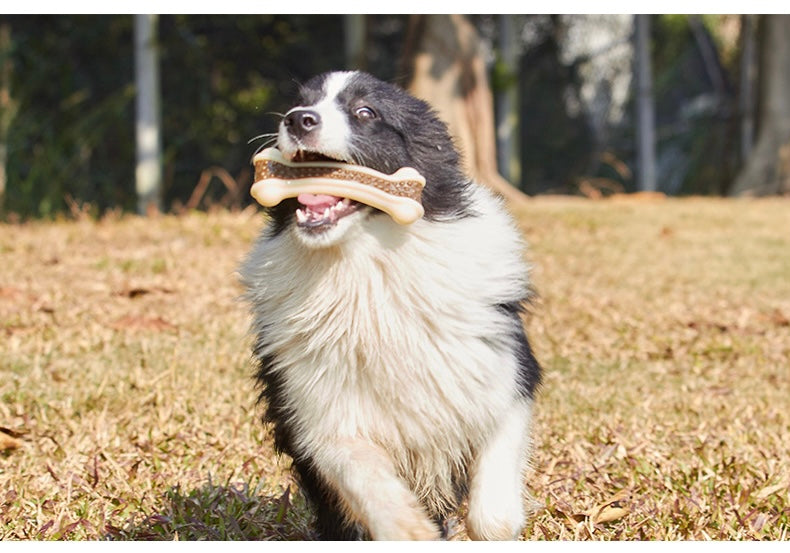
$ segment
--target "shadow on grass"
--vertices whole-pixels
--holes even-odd
[[[311,528],[312,518],[300,493],[292,494],[290,486],[281,496],[260,494],[260,488],[252,488],[246,483],[215,485],[210,481],[199,488],[187,491],[175,486],[166,492],[162,506],[151,514],[144,514],[142,520],[133,520],[122,528],[108,526],[106,538],[112,540],[181,540],[185,541],[214,540],[230,541],[251,540],[311,540],[316,538]]]

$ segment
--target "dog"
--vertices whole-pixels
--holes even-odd
[[[289,455],[302,490],[315,511],[318,537],[325,539],[429,540],[441,538],[448,518],[468,499],[466,529],[472,539],[516,539],[525,524],[524,475],[529,456],[531,411],[542,373],[523,329],[522,314],[532,294],[521,236],[499,198],[464,175],[457,152],[445,126],[429,106],[402,89],[362,72],[329,72],[302,84],[297,102],[278,123],[277,148],[290,161],[336,160],[390,173],[405,165],[417,169],[426,179],[422,197],[424,216],[411,225],[399,225],[383,212],[351,200],[331,196],[303,194],[267,209],[268,222],[239,270],[252,313],[253,352],[265,410],[264,421],[272,424],[276,449]]]

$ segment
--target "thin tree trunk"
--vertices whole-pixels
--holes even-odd
[[[656,177],[655,122],[652,83],[652,72],[650,56],[650,15],[634,15],[635,35],[635,62],[637,122],[636,132],[637,136],[637,186],[640,191],[655,191],[657,187]]]
[[[754,94],[757,64],[756,56],[755,31],[755,15],[741,15],[741,48],[740,71],[740,85],[739,104],[741,121],[740,122],[740,142],[741,162],[745,163],[753,149],[754,131],[754,111],[755,103]]]
[[[162,211],[162,167],[159,71],[157,39],[158,15],[135,15],[134,33],[135,37],[135,64],[137,95],[136,100],[137,115],[136,130],[137,155],[136,178],[136,189],[138,200],[138,213],[144,215]]]
[[[407,73],[411,76],[409,88],[414,95],[425,100],[433,106],[447,125],[461,153],[465,171],[478,182],[488,186],[511,202],[522,202],[528,197],[509,183],[497,172],[496,144],[492,94],[488,85],[485,62],[481,53],[481,42],[474,27],[462,15],[423,15],[412,17],[404,55]]]
[[[500,89],[497,93],[497,118],[496,127],[498,168],[501,175],[510,182],[520,182],[520,168],[517,141],[518,119],[516,49],[513,27],[513,15],[498,15],[500,60],[503,76],[503,82]]]
[[[366,22],[366,16],[363,14],[346,14],[344,17],[344,41],[346,65],[349,69],[366,69],[366,37],[367,33]]]
[[[10,86],[12,68],[11,61],[11,29],[9,23],[5,22],[0,25],[0,213],[3,210],[7,183],[8,140],[11,123],[15,113],[16,104],[12,101]]]
[[[780,194],[790,194],[790,100],[790,27],[790,15],[762,15],[762,27],[763,35],[760,42],[760,105],[757,141],[745,165],[734,182],[731,194],[736,195],[761,196]]]

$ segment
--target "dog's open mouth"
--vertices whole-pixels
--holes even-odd
[[[301,206],[296,210],[297,224],[301,227],[317,231],[321,231],[335,224],[341,219],[358,210],[362,204],[352,200],[329,195],[316,195],[303,193],[296,197]]]
[[[312,232],[322,232],[334,225],[341,219],[357,211],[363,205],[354,200],[328,195],[302,193],[297,198],[300,206],[296,211],[297,225],[302,228],[308,229]],[[300,150],[293,156],[293,161],[298,162],[323,161],[340,161],[316,152]]]

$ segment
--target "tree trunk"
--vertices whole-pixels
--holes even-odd
[[[346,63],[347,68],[352,69],[365,70],[367,65],[366,60],[366,39],[367,32],[366,15],[362,14],[347,14],[343,16],[344,18],[344,44]]]
[[[741,16],[741,48],[739,84],[740,137],[740,156],[741,163],[745,163],[752,151],[754,135],[754,93],[757,70],[755,36],[755,15],[747,14]]]
[[[757,121],[758,133],[755,146],[745,165],[736,179],[731,190],[731,195],[750,196],[760,196],[782,194],[790,194],[790,15],[762,15],[762,34],[760,42],[760,81],[759,100],[760,108]]]
[[[135,15],[134,35],[135,43],[136,117],[137,164],[136,169],[136,189],[138,201],[138,213],[144,215],[162,211],[162,172],[160,99],[157,37],[157,15]]]
[[[417,15],[411,17],[404,56],[405,73],[410,76],[409,89],[413,94],[431,104],[448,127],[461,154],[465,172],[477,181],[488,186],[511,202],[522,202],[528,197],[508,182],[497,172],[495,128],[492,93],[488,87],[485,63],[481,51],[481,42],[474,27],[462,15]]]
[[[653,191],[657,190],[656,165],[655,120],[652,81],[652,73],[650,53],[650,15],[634,15],[635,37],[634,55],[636,91],[637,127],[637,155],[638,159],[637,186],[640,191]]]
[[[8,138],[11,124],[16,109],[16,105],[11,96],[10,84],[11,78],[11,29],[9,23],[5,22],[0,25],[0,214],[3,209],[7,183]]]
[[[498,63],[499,83],[496,102],[496,129],[498,166],[500,174],[510,182],[520,182],[521,178],[520,172],[519,151],[517,140],[519,119],[517,87],[518,83],[518,67],[516,51],[516,38],[513,26],[513,16],[508,14],[499,14],[497,20],[499,33],[498,40],[500,55]]]

